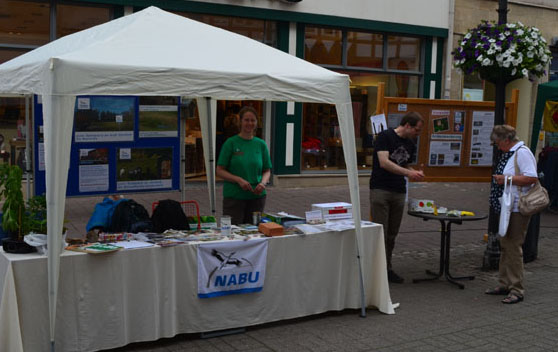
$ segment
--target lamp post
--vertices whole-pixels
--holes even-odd
[[[500,255],[500,247],[497,234],[499,223],[499,213],[494,211],[491,206],[489,209],[488,228],[488,239],[487,246],[484,253],[482,269],[489,270],[498,268],[498,266]],[[495,108],[494,125],[500,125],[504,123],[505,99],[505,89],[508,82],[505,77],[499,77],[496,81],[492,82],[495,84]],[[499,0],[498,17],[498,24],[503,24],[507,23],[507,14],[508,10],[507,5],[507,0]],[[498,148],[494,145],[493,150],[492,173],[493,175],[495,172],[496,166],[501,154]]]

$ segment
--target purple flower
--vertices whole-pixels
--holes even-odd
[[[478,57],[480,54],[479,50],[475,50],[474,55],[476,57]]]
[[[488,44],[484,44],[483,47],[486,51],[487,50],[490,48],[490,45]]]
[[[500,48],[502,45],[502,41],[497,41],[496,43]]]

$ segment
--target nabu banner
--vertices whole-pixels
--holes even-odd
[[[198,247],[198,298],[207,298],[240,293],[258,292],[262,290],[265,278],[268,242],[267,239],[252,239],[248,241],[234,241],[200,244]]]

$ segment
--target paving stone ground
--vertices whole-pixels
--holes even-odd
[[[170,339],[128,345],[113,351],[290,351],[558,351],[558,213],[543,212],[539,235],[538,258],[525,266],[526,297],[524,302],[514,305],[500,304],[501,297],[483,295],[485,289],[496,285],[497,271],[482,271],[481,266],[486,245],[482,237],[487,231],[487,220],[466,223],[452,226],[451,271],[453,275],[476,275],[475,280],[462,282],[466,285],[464,291],[443,280],[413,284],[411,279],[425,276],[424,269],[438,269],[440,238],[440,223],[404,216],[393,259],[394,269],[406,279],[404,284],[390,284],[392,301],[401,303],[395,315],[386,315],[370,308],[365,318],[360,318],[357,310],[334,312],[247,328],[245,333],[204,339],[198,334],[182,334]],[[489,184],[485,183],[411,183],[408,196],[415,198],[431,199],[450,209],[471,210],[480,213],[487,213]],[[270,187],[266,207],[267,211],[287,211],[300,216],[314,203],[349,200],[348,186],[334,186],[321,188],[288,188]],[[102,201],[101,197],[69,198],[66,202],[66,220],[71,236],[83,236],[85,225],[96,203]],[[211,214],[206,186],[202,183],[189,183],[186,190],[187,198],[198,200],[203,214]],[[152,201],[168,198],[180,200],[180,194],[175,192],[127,195],[151,209]],[[365,218],[369,212],[368,188],[360,187],[362,213]],[[221,209],[222,187],[218,184],[216,215],[220,217]]]

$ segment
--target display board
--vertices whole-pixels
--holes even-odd
[[[412,111],[420,113],[425,120],[425,124],[422,133],[417,139],[417,156],[414,167],[423,169],[425,174],[425,181],[480,182],[487,182],[491,180],[493,148],[490,141],[490,135],[494,125],[494,102],[482,102],[472,101],[399,98],[385,97],[383,101],[383,111],[386,117],[388,128],[397,128],[402,117],[407,113]],[[506,123],[515,126],[517,114],[518,91],[514,90],[512,94],[512,102],[506,103],[505,118]]]
[[[180,155],[179,123],[180,119],[179,98],[175,97],[97,96],[78,96],[76,100],[67,192],[67,196],[172,190],[179,189]],[[40,98],[36,97],[34,101],[34,157],[35,194],[42,194],[46,192],[42,108]]]

